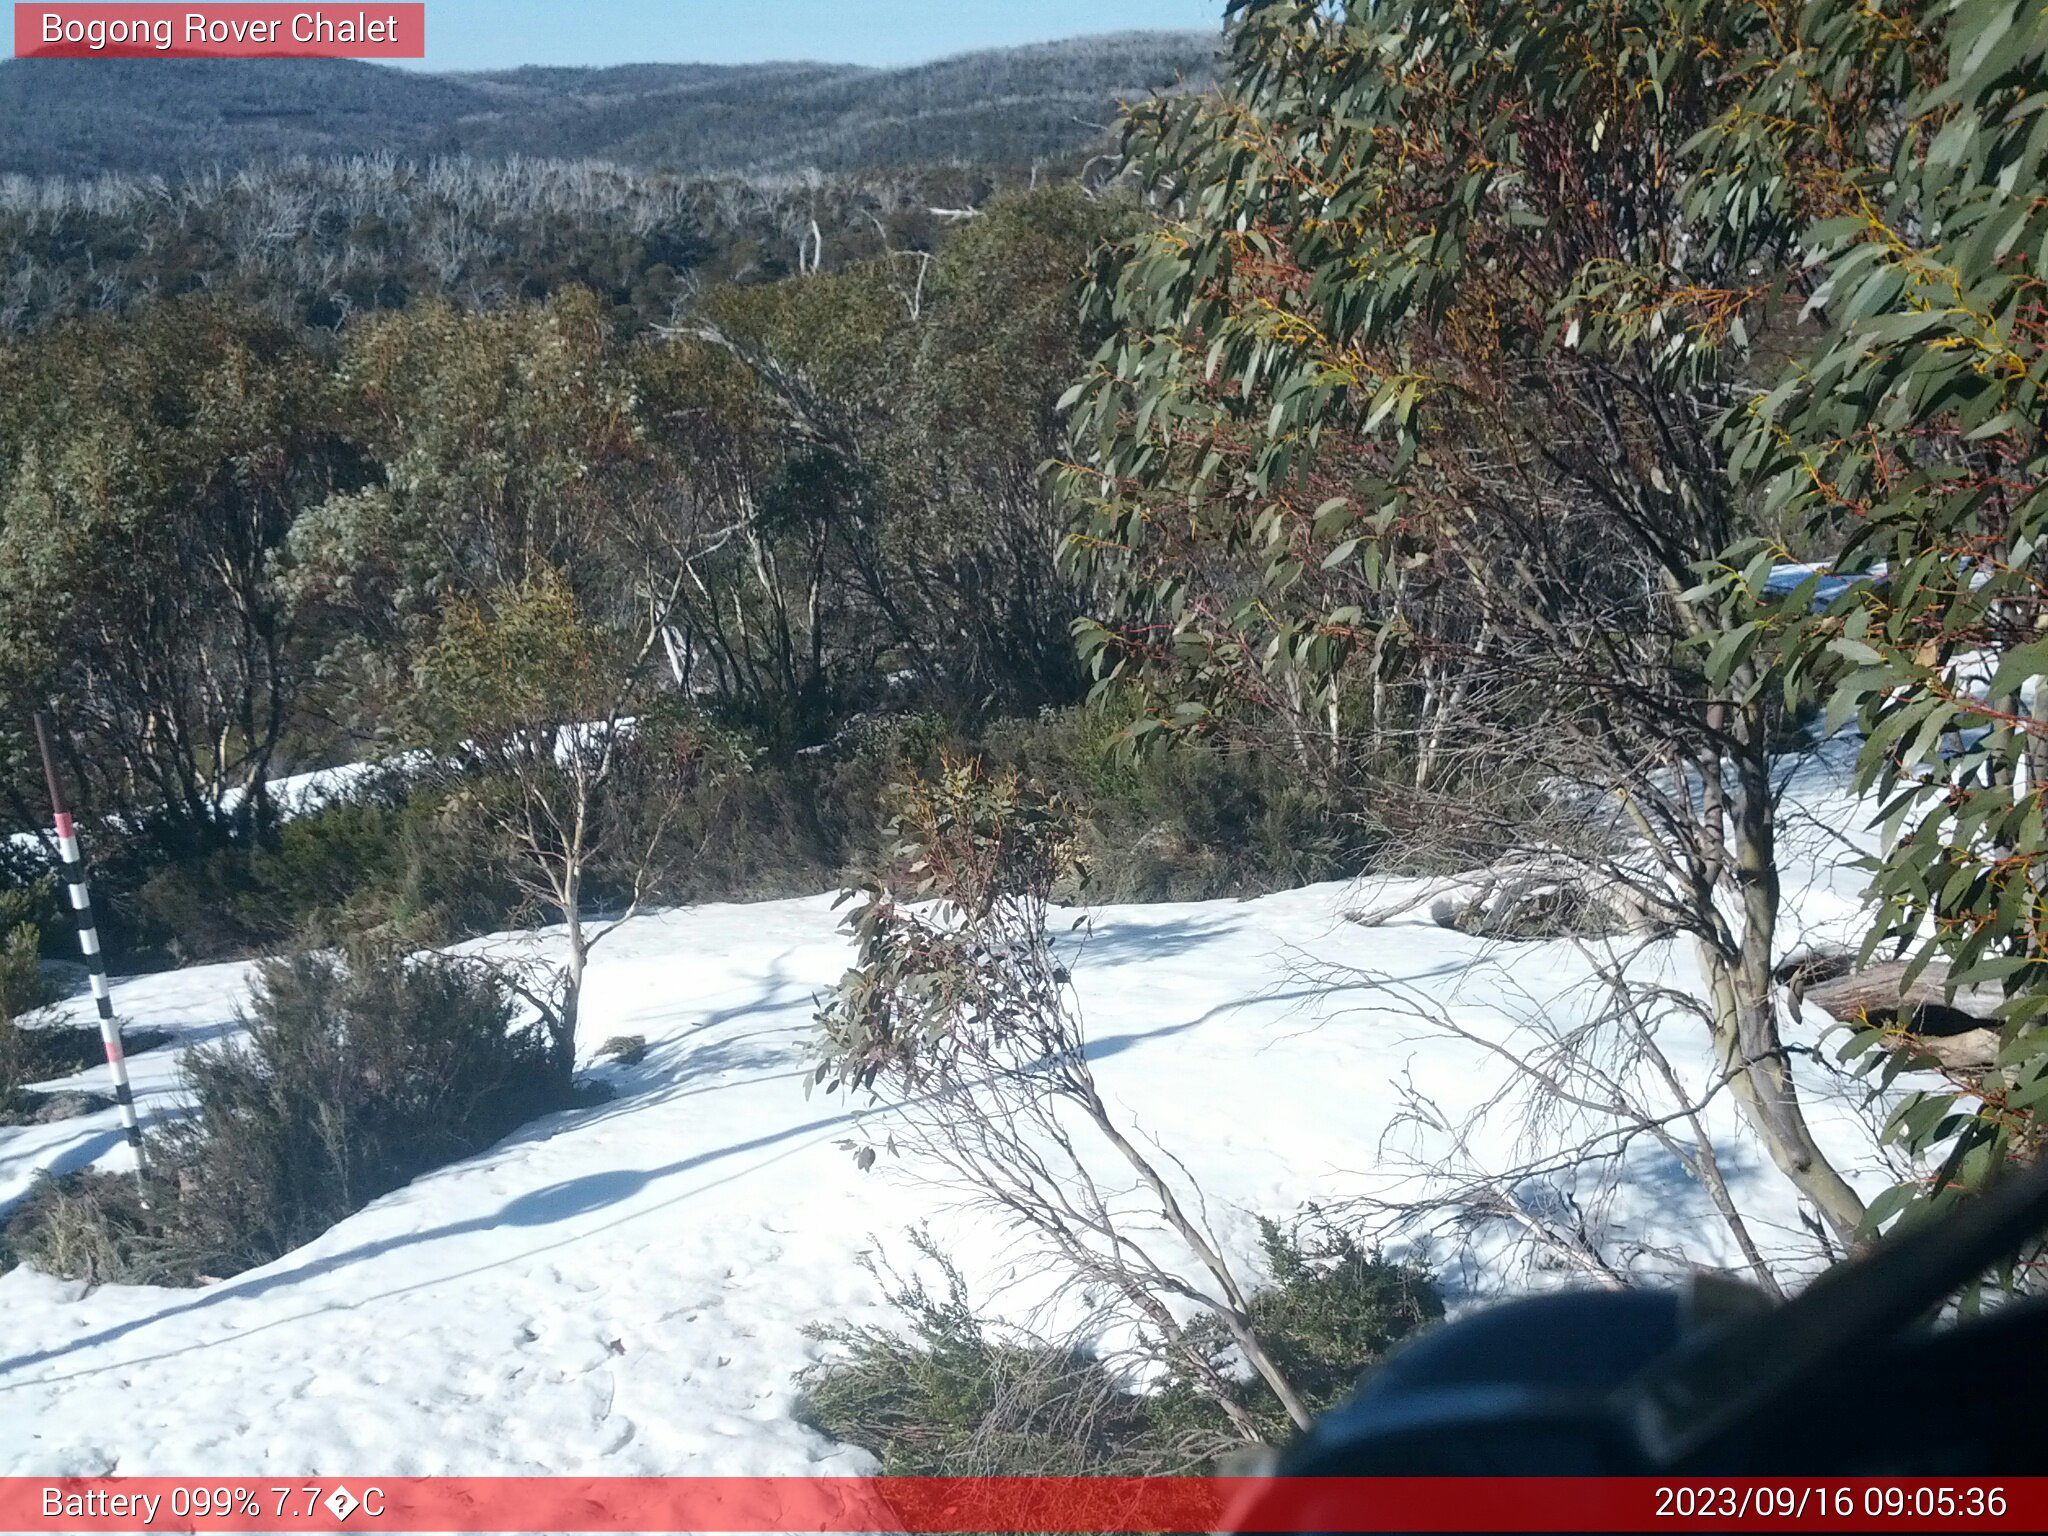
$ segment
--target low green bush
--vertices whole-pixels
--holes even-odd
[[[35,918],[39,892],[33,887],[0,888],[0,1118],[11,1115],[21,1084],[35,1080],[29,1041],[16,1022],[19,1017],[47,1004],[55,995],[41,968],[41,929]]]
[[[877,1327],[819,1326],[811,1334],[834,1348],[834,1357],[805,1371],[798,1380],[797,1418],[832,1438],[870,1451],[888,1476],[962,1476],[1112,1474],[1143,1475],[1177,1470],[1154,1435],[1145,1399],[1086,1351],[987,1323],[977,1316],[957,1268],[919,1238],[920,1250],[944,1277],[944,1294],[935,1294],[921,1282],[888,1276],[891,1301],[906,1325],[900,1331]]]
[[[382,942],[412,946],[436,945],[519,925],[524,899],[504,865],[444,794],[427,791],[409,796],[397,818],[397,851],[391,879],[365,883],[334,911],[341,931],[368,935]]]
[[[943,751],[1036,780],[1073,806],[1086,883],[1062,894],[1089,902],[1192,900],[1257,894],[1356,873],[1372,850],[1358,820],[1273,753],[1195,743],[1136,758],[1124,750],[1125,714],[1078,706],[995,723],[963,740],[934,715],[876,717],[848,729],[831,745],[773,762],[742,737],[697,720],[678,728],[702,761],[695,788],[677,814],[667,805],[650,902],[749,901],[810,894],[844,885],[884,854],[892,787],[913,774],[933,772]],[[427,947],[556,917],[533,909],[472,819],[456,786],[411,786],[390,779],[365,786],[352,797],[230,843],[196,846],[150,828],[100,838],[94,851],[95,904],[109,952],[128,970],[268,954],[307,935]],[[622,907],[630,892],[609,887],[599,870],[586,887],[592,910]],[[0,870],[0,898],[23,884]]]
[[[347,963],[327,955],[302,955],[263,967],[242,1042],[192,1053],[185,1068],[195,1112],[166,1131],[166,1165],[177,1167],[188,1191],[178,1220],[204,1247],[216,1253],[215,1274],[249,1266],[297,1247],[363,1205],[428,1170],[472,1153],[561,1102],[544,1040],[535,1028],[515,1025],[513,1002],[496,976],[456,960],[360,954]]]
[[[45,913],[48,903],[49,881],[43,880],[13,888],[0,887],[0,1025],[6,1025],[52,1000],[56,993],[41,970]]]
[[[1217,1403],[1172,1371],[1152,1392],[1139,1392],[1109,1364],[1080,1348],[992,1324],[977,1316],[958,1270],[920,1239],[920,1251],[945,1277],[942,1295],[915,1281],[892,1280],[891,1300],[903,1319],[903,1328],[824,1326],[812,1330],[834,1353],[799,1376],[799,1416],[820,1432],[873,1453],[887,1475],[1173,1475],[1214,1468],[1243,1443]],[[1254,1296],[1251,1310],[1260,1336],[1311,1409],[1319,1413],[1337,1405],[1395,1344],[1443,1316],[1441,1297],[1427,1273],[1372,1253],[1335,1228],[1297,1236],[1268,1221],[1261,1226],[1274,1283]],[[1235,1366],[1220,1324],[1196,1323],[1193,1336],[1225,1378],[1241,1382],[1240,1403],[1275,1445],[1291,1437],[1291,1425],[1270,1394]]]
[[[308,930],[358,931],[379,926],[399,905],[410,876],[429,871],[431,882],[455,888],[471,859],[457,857],[468,845],[424,835],[430,817],[399,798],[381,796],[343,801],[279,824],[253,841],[159,862],[143,879],[135,897],[148,933],[177,959],[187,961],[240,957],[276,948]]]
[[[27,1080],[23,1067],[23,1033],[10,1017],[0,1014],[0,1116],[7,1116],[12,1109],[21,1085]]]
[[[40,1023],[16,1029],[13,1047],[23,1083],[65,1077],[100,1066],[105,1060],[104,1041],[99,1024]],[[124,1053],[131,1058],[158,1049],[173,1038],[167,1031],[127,1027],[122,1030]]]
[[[195,1266],[176,1226],[143,1205],[144,1190],[132,1176],[87,1171],[39,1181],[0,1225],[0,1272],[25,1262],[52,1275],[97,1283],[190,1285],[207,1273]],[[159,1204],[166,1194],[158,1180],[149,1183]]]
[[[1442,1298],[1432,1279],[1417,1267],[1387,1260],[1339,1228],[1322,1223],[1292,1234],[1266,1219],[1261,1224],[1263,1249],[1274,1283],[1252,1295],[1248,1309],[1260,1338],[1310,1410],[1321,1415],[1351,1394],[1362,1375],[1405,1338],[1443,1317]],[[1157,1424],[1194,1433],[1216,1422],[1216,1405],[1176,1377],[1155,1396],[1151,1407]],[[1292,1433],[1289,1421],[1270,1393],[1248,1380],[1237,1399],[1271,1443],[1283,1443]],[[1224,1376],[1239,1377],[1229,1364],[1236,1355],[1221,1324],[1202,1318],[1189,1331]]]
[[[42,973],[40,931],[33,925],[23,923],[11,927],[0,926],[0,1020],[10,1022],[52,1000],[53,993]]]
[[[1126,749],[1127,714],[1093,706],[1054,711],[993,727],[978,745],[983,762],[993,769],[1013,768],[1058,793],[1074,809],[1089,902],[1182,901],[1262,894],[1356,873],[1371,850],[1356,821],[1330,795],[1307,784],[1294,764],[1249,745],[1182,744],[1172,750],[1135,755]]]
[[[885,855],[893,788],[913,775],[935,772],[943,752],[1034,779],[1072,805],[1087,883],[1064,894],[1091,902],[1189,900],[1257,894],[1347,875],[1361,868],[1370,846],[1355,820],[1327,795],[1305,786],[1289,765],[1252,749],[1201,745],[1135,758],[1123,749],[1128,716],[1092,707],[1073,707],[995,723],[973,737],[956,738],[936,716],[903,716],[870,722],[833,745],[784,763],[744,763],[720,782],[673,833],[683,846],[665,900],[763,900],[843,886]]]
[[[539,1030],[518,1023],[505,986],[493,974],[459,961],[358,952],[347,960],[313,953],[264,965],[240,1041],[190,1053],[184,1066],[192,1113],[149,1138],[146,1211],[132,1181],[85,1174],[47,1182],[16,1212],[0,1236],[0,1254],[64,1276],[143,1283],[185,1282],[237,1273],[295,1249],[366,1203],[430,1170],[489,1146],[521,1123],[567,1103]]]
[[[96,874],[96,902],[112,910],[121,959],[139,967],[253,957],[310,935],[340,938],[367,937],[422,947],[511,925],[519,912],[520,896],[475,837],[448,815],[445,800],[429,793],[406,795],[394,785],[283,822],[246,841],[196,850],[151,845],[139,838],[113,850]]]

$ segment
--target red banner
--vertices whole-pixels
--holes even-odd
[[[1218,1530],[1362,1532],[2048,1529],[2048,1478],[1981,1479],[1421,1478],[1358,1479],[994,1478],[278,1478],[0,1478],[1,1532],[793,1532],[1201,1532]]]
[[[385,3],[350,4],[15,4],[14,9],[14,53],[17,58],[230,58],[285,57],[419,58],[425,57],[425,3]]]

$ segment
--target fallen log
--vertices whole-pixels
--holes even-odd
[[[1949,966],[1939,960],[1928,965],[1907,984],[1907,961],[1888,961],[1860,968],[1843,968],[1837,957],[1817,957],[1781,968],[1780,976],[1790,984],[1795,1005],[1808,1000],[1838,1022],[1892,1031],[1895,1049],[1908,1049],[1925,1056],[1947,1071],[1979,1074],[1994,1064],[2001,1042],[1997,1011],[2005,997],[1998,988],[1972,985],[1949,988]]]
[[[1601,864],[1537,854],[1505,859],[1495,865],[1428,882],[1418,890],[1379,907],[1352,909],[1345,916],[1362,926],[1379,926],[1423,907],[1434,925],[1496,940],[1627,935],[1665,936],[1672,930],[1668,916],[1652,896]]]

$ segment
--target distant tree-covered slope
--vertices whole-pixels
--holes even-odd
[[[42,176],[117,171],[169,174],[290,154],[355,154],[428,145],[484,100],[473,86],[455,80],[351,61],[273,60],[12,60],[0,62],[0,171]]]
[[[755,283],[882,258],[892,260],[912,303],[923,264],[947,231],[1028,173],[967,165],[791,176],[679,175],[590,160],[450,156],[419,159],[382,154],[293,158],[169,179],[118,173],[68,178],[0,177],[0,335],[37,331],[64,317],[137,310],[164,296],[203,292],[268,310],[279,319],[332,329],[361,311],[400,309],[429,296],[484,309],[578,285],[609,298],[627,324],[660,323],[705,283]]]
[[[794,62],[743,66],[641,65],[607,69],[530,68],[493,74],[433,75],[350,61],[0,61],[0,174],[75,175],[105,171],[168,174],[283,157],[358,154],[595,157],[654,170],[765,173],[1058,160],[1085,153],[1101,141],[1119,103],[1209,78],[1217,39],[1199,33],[1130,33],[967,55],[900,70]]]

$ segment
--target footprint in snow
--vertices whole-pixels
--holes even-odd
[[[626,1448],[636,1438],[637,1428],[630,1420],[620,1421],[616,1431],[599,1448],[598,1454],[605,1456],[614,1455]]]

